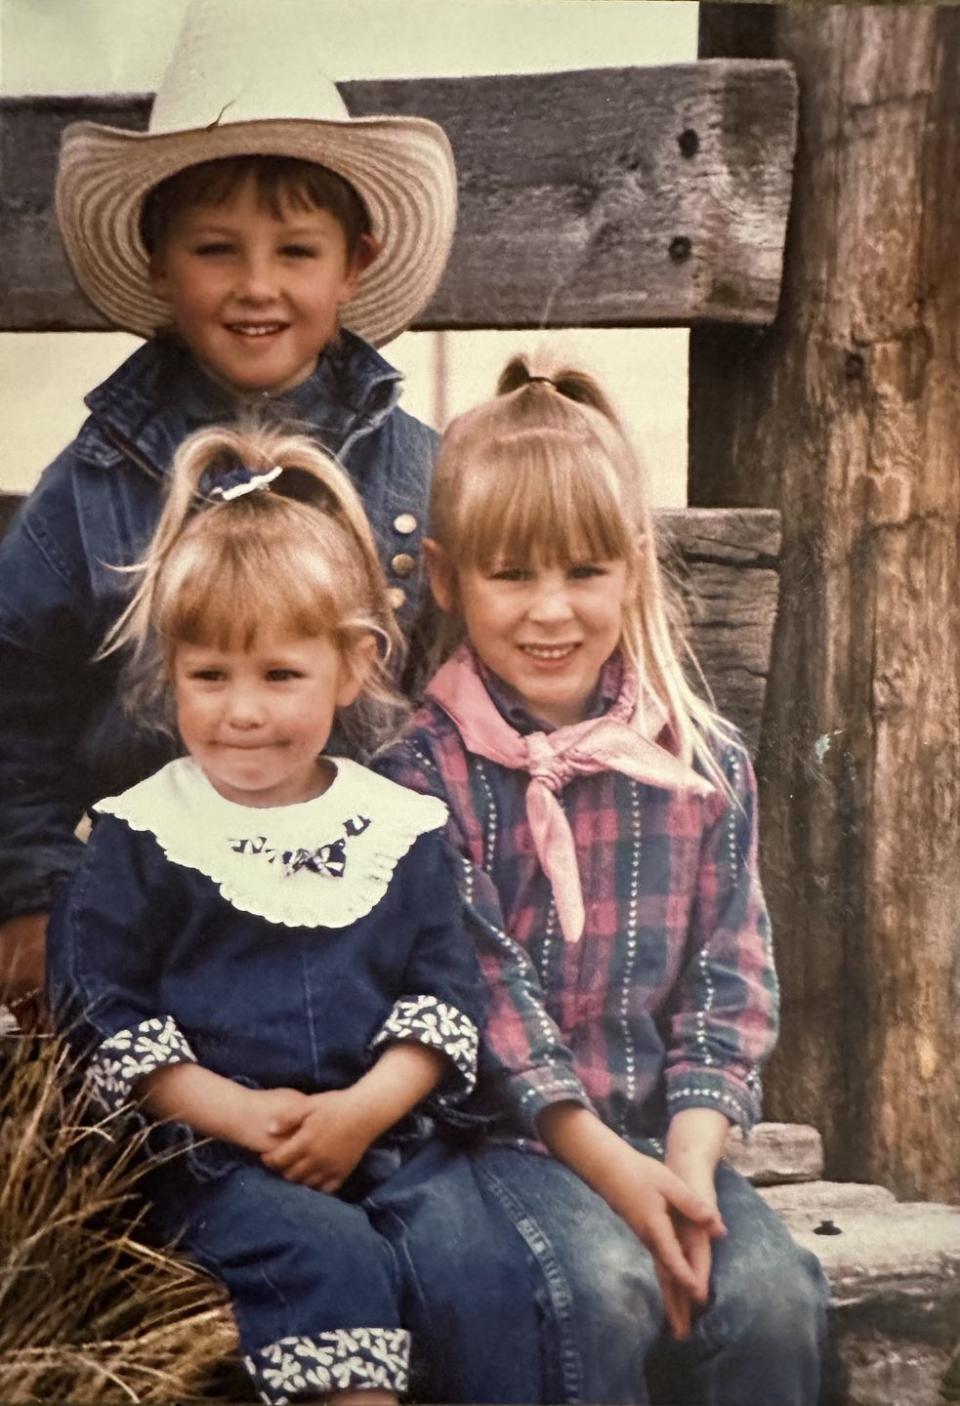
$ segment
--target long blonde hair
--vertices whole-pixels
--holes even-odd
[[[456,418],[445,432],[433,481],[429,531],[455,568],[489,570],[502,561],[567,565],[584,560],[624,560],[632,586],[623,621],[622,647],[668,714],[684,761],[696,758],[711,779],[725,791],[729,788],[716,759],[716,747],[734,736],[734,729],[691,687],[680,660],[685,657],[706,691],[706,684],[686,641],[684,610],[659,562],[644,467],[599,384],[586,371],[516,355],[501,372],[495,397]]]
[[[351,665],[364,668],[364,688],[345,721],[352,740],[361,752],[376,746],[377,735],[405,707],[390,680],[404,649],[369,523],[356,490],[332,458],[308,439],[262,427],[214,427],[192,434],[178,449],[170,471],[168,493],[155,533],[144,556],[128,570],[139,580],[131,600],[106,637],[99,657],[127,647],[124,698],[127,709],[161,730],[172,731],[171,665],[177,644],[200,644],[226,649],[249,649],[260,633],[331,638]],[[364,646],[372,636],[379,644],[372,664]],[[250,479],[273,474],[271,481],[249,491]]]

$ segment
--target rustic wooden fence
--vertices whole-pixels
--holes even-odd
[[[351,82],[340,89],[355,116],[380,112],[421,114],[442,123],[454,146],[460,179],[460,210],[456,242],[446,275],[419,328],[510,328],[546,326],[640,326],[713,320],[758,325],[771,323],[777,308],[796,119],[796,87],[789,65],[725,60],[648,69],[631,68],[529,76]],[[85,119],[127,128],[146,127],[149,96],[110,98],[7,98],[0,101],[0,330],[102,329],[106,324],[74,285],[57,235],[51,203],[59,133],[69,121]]]

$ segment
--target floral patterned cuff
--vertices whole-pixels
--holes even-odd
[[[454,1088],[450,1088],[447,1079],[439,1096],[439,1102],[464,1098],[472,1091],[476,1081],[478,1042],[478,1032],[475,1023],[461,1011],[431,995],[420,995],[415,997],[404,997],[397,1000],[388,1018],[372,1042],[371,1050],[389,1041],[416,1040],[429,1047],[441,1050],[451,1061],[459,1077]]]
[[[407,1390],[410,1336],[406,1330],[397,1328],[346,1328],[323,1332],[311,1337],[292,1336],[280,1340],[245,1357],[245,1365],[254,1379],[261,1398],[271,1406],[284,1406],[293,1395],[309,1392],[311,1399],[326,1398],[330,1393],[350,1389],[382,1389],[399,1395]]]
[[[133,1084],[140,1078],[165,1065],[186,1062],[197,1063],[195,1056],[172,1016],[148,1018],[135,1026],[120,1031],[102,1042],[88,1069],[87,1078],[91,1094],[110,1112],[117,1112],[133,1101]]]

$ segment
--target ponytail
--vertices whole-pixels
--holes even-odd
[[[618,425],[616,413],[599,384],[590,374],[577,368],[563,367],[549,372],[531,370],[529,359],[521,353],[510,360],[498,378],[496,391],[499,397],[534,386],[548,387],[566,399],[596,410],[614,425]]]
[[[334,460],[306,438],[264,429],[214,427],[197,432],[182,443],[171,466],[167,497],[151,543],[141,560],[126,569],[138,581],[130,602],[104,640],[99,656],[128,649],[126,705],[148,722],[170,730],[169,672],[177,643],[208,644],[220,648],[250,648],[259,632],[331,637],[348,659],[371,634],[381,645],[362,697],[381,716],[400,705],[386,666],[398,667],[403,648],[373,535],[357,492]]]

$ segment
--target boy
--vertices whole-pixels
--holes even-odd
[[[272,25],[265,64],[265,30],[236,25],[237,13],[208,3],[192,5],[145,134],[78,123],[64,133],[56,195],[60,230],[78,282],[111,323],[150,339],[86,399],[91,417],[45,474],[0,546],[0,999],[27,1023],[42,986],[43,935],[53,889],[77,864],[76,824],[92,801],[145,775],[162,760],[154,740],[136,736],[116,705],[116,664],[96,658],[98,644],[124,603],[129,579],[115,569],[138,557],[157,522],[167,467],[180,440],[199,426],[254,414],[305,430],[340,458],[361,493],[378,541],[402,627],[409,629],[419,593],[419,544],[437,436],[397,407],[399,374],[373,350],[403,330],[430,299],[444,268],[455,223],[456,183],[450,145],[439,127],[419,117],[350,118],[332,82],[320,76],[304,34]]]

